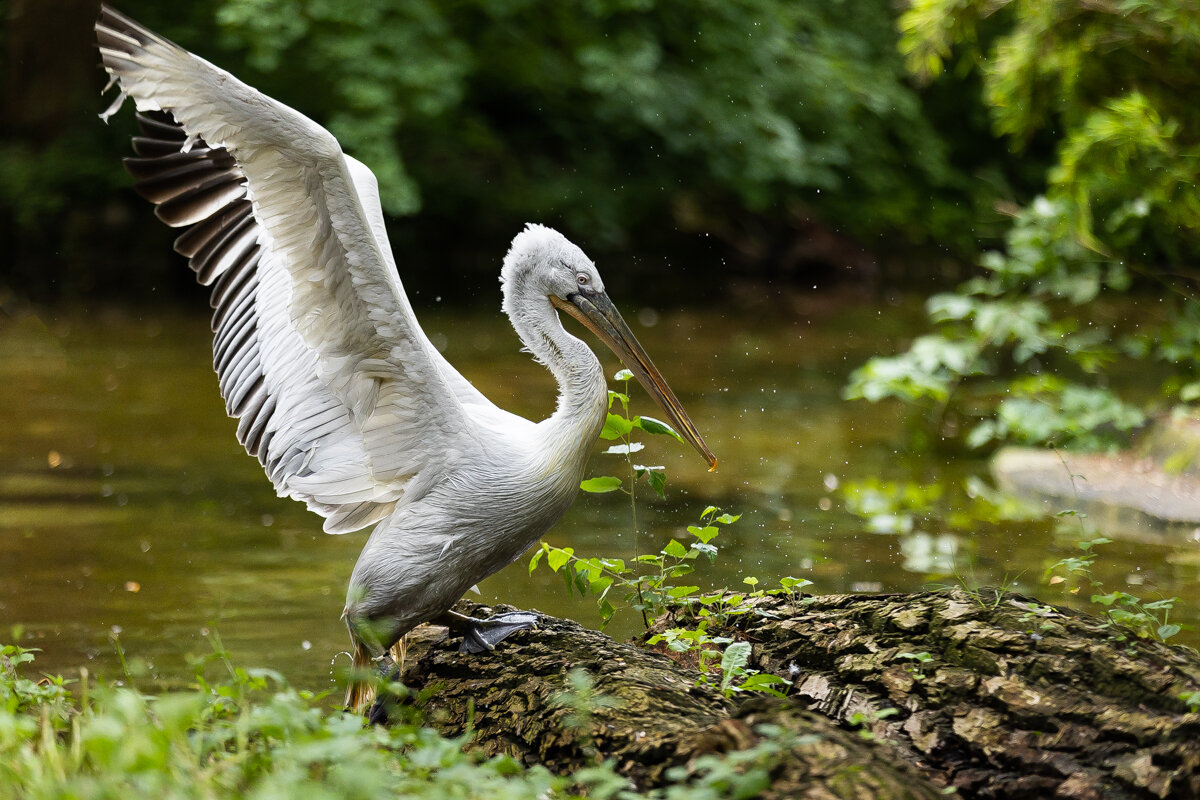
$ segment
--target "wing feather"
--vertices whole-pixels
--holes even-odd
[[[403,291],[387,242],[375,179],[365,167],[344,155],[334,137],[315,123],[105,6],[95,27],[104,66],[138,107],[141,134],[132,140],[136,156],[126,162],[141,194],[156,204],[156,214],[171,227],[192,226],[175,241],[201,283],[212,286],[214,364],[228,412],[240,420],[236,434],[249,453],[257,456],[279,493],[300,499],[326,518],[325,529],[333,534],[354,530],[383,518],[400,503],[412,501],[440,479],[457,458],[470,458],[479,442],[473,415],[495,409],[431,345],[417,323]],[[120,97],[103,117],[120,108]]]

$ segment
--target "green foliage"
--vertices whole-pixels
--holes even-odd
[[[1143,0],[1085,3],[1074,0],[920,0],[901,15],[901,48],[914,75],[930,81],[942,75],[957,48],[956,69],[979,69],[995,130],[1019,150],[1052,139],[1057,159],[1045,176],[1045,193],[1017,213],[1001,250],[983,256],[984,274],[961,285],[956,292],[930,298],[927,309],[935,331],[916,340],[906,353],[870,361],[853,375],[845,396],[873,400],[894,397],[924,408],[940,435],[963,429],[972,447],[1008,440],[1094,449],[1122,445],[1145,420],[1146,409],[1114,394],[1103,378],[1107,371],[1141,361],[1158,361],[1167,375],[1162,400],[1195,400],[1195,360],[1169,356],[1153,342],[1178,342],[1192,352],[1197,332],[1191,277],[1177,266],[1200,255],[1200,107],[1195,103],[1200,77],[1190,66],[1200,55],[1200,22],[1191,3],[1159,3]],[[1106,296],[1128,292],[1133,273],[1148,277],[1170,290],[1168,317],[1129,335],[1098,323],[1090,308]]]
[[[850,726],[858,729],[858,736],[867,741],[872,741],[876,738],[871,728],[876,723],[887,719],[898,714],[900,710],[891,706],[869,712],[855,712],[849,715],[846,721]]]
[[[266,74],[285,72],[290,86],[304,85],[311,105],[304,113],[320,116],[349,153],[370,166],[378,179],[385,210],[395,215],[412,214],[421,207],[420,191],[401,154],[399,135],[400,127],[447,114],[463,102],[465,78],[475,64],[468,44],[455,35],[449,18],[437,4],[423,1],[349,5],[333,2],[280,3],[275,0],[230,0],[218,6],[217,17],[226,32],[228,45],[246,50],[249,65]],[[302,63],[289,56],[303,51]]]
[[[876,478],[871,478],[860,481],[850,481],[840,486],[846,511],[865,519],[869,531],[880,533],[907,533],[913,531],[916,515],[924,515],[933,509],[935,504],[944,495],[945,485],[938,483],[923,485],[908,482],[886,482]]]
[[[745,641],[736,641],[729,644],[722,654],[720,662],[720,689],[728,696],[741,692],[760,692],[785,697],[785,690],[791,686],[791,682],[779,676],[759,671],[748,666],[752,651],[752,645]]]
[[[1194,379],[1195,364],[1173,358],[1197,339],[1194,304],[1183,304],[1163,326],[1124,334],[1089,319],[1088,310],[1104,291],[1121,292],[1129,288],[1130,275],[1123,265],[1097,257],[1069,234],[1064,205],[1040,198],[1018,216],[1008,236],[1008,251],[987,253],[982,262],[987,272],[961,285],[956,293],[933,295],[926,304],[935,331],[916,339],[908,351],[895,356],[874,358],[853,373],[844,393],[847,398],[875,401],[892,396],[923,409],[934,427],[944,432],[950,416],[966,431],[965,443],[974,447],[1005,441],[1093,449],[1118,446],[1146,421],[1147,411],[1121,398],[1106,385],[1105,374],[1117,362],[1133,358],[1161,362],[1163,371],[1176,371],[1162,388],[1165,396],[1178,396],[1182,385]],[[1153,343],[1162,339],[1183,345],[1167,349]]]
[[[485,800],[555,799],[585,796],[674,800],[755,796],[769,786],[771,769],[788,749],[815,741],[782,729],[762,727],[755,747],[728,754],[703,756],[668,772],[668,784],[644,794],[633,791],[609,762],[557,777],[541,766],[526,767],[507,756],[490,757],[467,749],[471,734],[447,739],[414,719],[385,727],[365,725],[362,717],[329,708],[325,697],[292,688],[275,672],[234,666],[215,639],[213,656],[198,662],[195,688],[151,696],[121,685],[88,685],[86,670],[76,698],[64,688],[68,682],[57,676],[33,681],[20,673],[32,663],[34,651],[0,644],[0,799],[153,797],[184,798],[244,797],[267,798],[478,798]],[[586,673],[571,673],[570,688],[554,701],[570,711],[566,723],[584,728],[594,711],[614,702],[596,692]],[[216,663],[225,671],[221,679],[205,679],[204,667]]]
[[[572,547],[560,548],[543,542],[531,558],[529,569],[531,574],[543,560],[552,571],[561,575],[569,593],[576,593],[581,597],[594,596],[600,611],[602,626],[606,626],[618,609],[613,600],[618,599],[626,606],[640,614],[647,628],[671,605],[690,602],[689,598],[700,591],[698,586],[676,585],[676,580],[692,573],[697,559],[703,556],[712,561],[717,556],[718,546],[712,542],[720,532],[720,527],[734,522],[740,517],[722,513],[713,506],[704,510],[698,525],[688,525],[688,545],[673,538],[657,553],[637,555],[630,564],[619,558],[577,556]]]
[[[600,476],[584,480],[579,487],[584,491],[594,493],[606,493],[619,490],[629,495],[636,536],[636,492],[638,481],[643,478],[659,496],[665,498],[666,475],[664,466],[651,466],[635,463],[631,457],[645,448],[644,444],[632,438],[635,431],[655,435],[665,435],[684,442],[679,433],[665,423],[651,417],[629,416],[629,405],[628,382],[634,377],[631,371],[622,368],[614,376],[614,380],[622,382],[624,391],[608,390],[608,413],[599,438],[606,440],[619,440],[618,444],[609,447],[604,454],[623,456],[628,473],[625,479],[612,476]],[[614,411],[614,403],[619,408]]]
[[[764,795],[772,786],[772,773],[784,756],[793,749],[818,744],[821,737],[811,734],[801,735],[780,726],[763,724],[754,728],[758,741],[751,747],[719,755],[701,755],[682,765],[671,767],[666,773],[668,784],[645,795],[654,800],[749,800]],[[635,797],[628,789],[627,781],[615,775],[608,766],[579,771],[575,777],[587,797],[599,800]]]
[[[909,665],[906,669],[915,678],[919,680],[926,676],[921,667],[928,664],[933,661],[933,656],[926,651],[916,653],[908,652],[901,652],[896,655],[896,659],[908,660],[915,663]]]
[[[555,4],[474,0],[447,6],[422,0],[393,0],[353,9],[320,0],[284,4],[269,0],[225,0],[217,11],[231,45],[249,50],[252,65],[268,76],[285,72],[288,87],[303,86],[318,115],[356,156],[376,169],[388,210],[410,214],[421,205],[422,186],[457,195],[456,205],[520,215],[535,207],[566,216],[569,226],[617,237],[652,207],[683,201],[706,217],[731,204],[759,213],[795,198],[826,207],[848,226],[870,230],[910,226],[916,211],[928,209],[928,192],[955,180],[942,147],[924,117],[918,97],[904,81],[888,4],[875,0],[810,5],[761,0],[695,6],[676,0],[610,4],[581,0]],[[940,214],[956,214],[948,202]]]
[[[770,593],[798,599],[800,592],[813,582],[789,576],[781,579],[779,589],[757,590],[758,578],[748,577],[743,581],[753,589],[748,595],[722,590],[704,593],[699,586],[676,584],[676,580],[691,574],[700,555],[714,560],[719,549],[714,542],[723,527],[740,519],[711,506],[703,511],[699,523],[687,526],[688,544],[673,538],[656,554],[638,555],[630,565],[618,558],[576,556],[573,547],[559,548],[543,542],[530,560],[530,574],[544,561],[552,571],[561,575],[569,593],[595,596],[604,628],[619,609],[613,598],[640,614],[647,629],[671,608],[689,611],[696,621],[694,627],[670,627],[648,638],[648,645],[663,644],[673,652],[695,654],[702,683],[708,684],[714,669],[719,675],[718,686],[728,696],[748,690],[783,696],[790,682],[783,678],[747,667],[751,645],[719,636],[711,636],[707,633],[710,622],[726,623],[730,618],[756,611],[748,600]]]
[[[591,677],[584,669],[572,669],[567,676],[569,688],[552,699],[552,705],[568,709],[568,713],[563,720],[563,724],[580,732],[585,737],[584,745],[591,746],[587,733],[591,721],[597,709],[610,708],[619,705],[617,700],[604,694],[597,690]]]
[[[1053,130],[1059,160],[1048,176],[1048,197],[1064,205],[1072,230],[1091,246],[1134,262],[1176,261],[1197,255],[1200,203],[1200,107],[1193,101],[1200,88],[1200,75],[1191,67],[1200,57],[1200,16],[1192,3],[1133,0],[1094,3],[1066,0],[921,0],[900,16],[901,46],[911,71],[928,80],[940,75],[953,49],[959,47],[963,66],[980,70],[995,129],[1019,148]]]
[[[649,645],[664,644],[671,652],[694,655],[697,660],[696,666],[700,674],[699,685],[715,684],[728,698],[739,692],[759,692],[784,697],[792,681],[769,673],[765,673],[748,666],[752,650],[750,643],[721,636],[712,636],[707,632],[711,620],[750,612],[752,607],[742,605],[743,597],[736,602],[714,617],[709,610],[709,616],[699,618],[694,627],[678,627],[668,628],[648,639]]]
[[[1020,604],[1027,611],[1018,619],[1023,622],[1030,622],[1034,620],[1040,620],[1038,627],[1039,630],[1053,630],[1056,626],[1052,620],[1056,617],[1062,616],[1052,606],[1041,604],[1032,601]]]
[[[389,729],[365,726],[362,717],[326,709],[323,696],[293,689],[273,671],[234,667],[220,650],[214,658],[227,669],[224,678],[210,682],[198,671],[196,688],[151,697],[128,687],[80,684],[80,698],[71,697],[62,678],[26,679],[17,670],[30,661],[31,651],[4,645],[0,655],[0,798],[199,797],[463,797],[494,798],[563,797],[569,782],[540,767],[524,768],[506,756],[489,758],[463,750],[469,737],[449,739],[417,724],[400,724]]]
[[[895,10],[886,0],[807,4],[762,0],[697,5],[680,0],[620,3],[387,0],[349,5],[323,0],[233,0],[191,5],[125,0],[121,10],[325,125],[378,176],[384,207],[392,216],[422,214],[423,235],[407,228],[395,239],[437,248],[438,259],[490,270],[492,262],[480,257],[529,218],[587,232],[595,250],[610,253],[638,240],[642,256],[653,245],[680,247],[680,238],[656,235],[663,230],[709,233],[742,250],[748,245],[765,248],[813,222],[855,235],[916,241],[947,240],[969,249],[967,208],[988,205],[990,191],[957,162],[926,116],[925,99],[908,81],[896,49]],[[126,219],[135,202],[117,157],[128,153],[129,109],[109,127],[76,123],[104,108],[94,49],[77,47],[28,67],[40,80],[18,82],[0,145],[0,211],[14,220],[0,232],[30,262],[62,261],[71,287],[102,266],[107,272],[84,287],[104,289],[108,272],[128,276],[130,254],[113,244],[145,226],[145,217]],[[13,57],[36,48],[54,29],[28,15],[11,19],[6,29]],[[167,234],[161,231],[137,253],[139,262],[158,254]],[[29,282],[63,282],[61,274],[28,266]],[[80,6],[70,24],[82,30],[91,11]],[[401,264],[411,285],[421,277]],[[474,235],[459,236],[467,219]]]
[[[562,576],[568,593],[595,597],[600,614],[601,626],[605,628],[622,605],[639,614],[647,629],[670,609],[691,610],[697,621],[696,627],[671,627],[649,638],[648,644],[664,644],[674,652],[695,654],[704,684],[715,667],[720,676],[719,688],[728,695],[745,690],[781,695],[790,682],[777,676],[761,673],[747,666],[749,644],[707,634],[708,624],[753,611],[746,599],[764,596],[756,577],[746,577],[743,582],[753,590],[747,595],[721,590],[704,594],[698,585],[679,584],[679,580],[692,574],[701,555],[713,563],[719,551],[716,541],[723,527],[740,519],[711,505],[702,512],[697,523],[686,526],[686,540],[671,538],[656,554],[636,554],[630,563],[621,558],[577,556],[571,547],[561,548],[542,542],[528,564],[531,575],[541,563]],[[628,392],[609,391],[609,410],[602,438],[622,442],[605,452],[625,457],[628,473],[625,479],[608,476],[584,480],[580,488],[597,493],[621,490],[630,496],[632,524],[637,541],[636,486],[644,476],[660,496],[664,494],[665,474],[662,467],[647,467],[633,463],[631,454],[644,448],[630,437],[637,430],[653,434],[666,434],[682,442],[682,438],[666,424],[648,417],[630,416]],[[780,580],[781,588],[771,592],[795,598],[811,581],[789,576]],[[620,370],[613,378],[626,384],[634,376],[627,370]]]
[[[608,391],[609,412],[600,438],[620,441],[604,452],[624,457],[628,474],[624,479],[611,476],[594,477],[583,481],[580,489],[593,493],[604,493],[619,490],[629,495],[631,522],[636,549],[632,565],[615,558],[577,558],[572,548],[555,548],[543,542],[529,564],[531,574],[544,555],[548,566],[555,572],[561,571],[569,591],[578,591],[581,598],[589,593],[596,595],[601,614],[602,626],[606,626],[616,610],[608,595],[614,585],[625,592],[625,602],[640,614],[647,629],[666,606],[698,591],[699,587],[673,586],[671,582],[694,571],[693,563],[701,554],[713,562],[718,551],[712,541],[719,533],[718,526],[729,524],[739,519],[712,506],[703,511],[698,525],[688,526],[687,531],[692,540],[688,546],[672,538],[656,555],[640,553],[636,490],[643,477],[660,497],[665,497],[665,467],[636,464],[631,455],[644,449],[644,445],[632,438],[634,431],[669,436],[680,442],[683,438],[667,424],[649,417],[632,416],[629,411],[628,383],[634,375],[623,368],[615,374],[614,380],[622,382],[624,391]]]
[[[1045,575],[1052,585],[1061,584],[1074,594],[1084,587],[1093,589],[1090,600],[1100,605],[1109,622],[1130,629],[1139,636],[1164,642],[1181,631],[1181,625],[1170,622],[1170,612],[1179,598],[1174,597],[1145,602],[1139,597],[1119,590],[1103,593],[1102,583],[1095,578],[1092,569],[1097,557],[1094,548],[1112,542],[1104,536],[1077,541],[1078,554],[1061,559],[1046,569]],[[1082,516],[1076,512],[1062,512],[1062,516],[1076,519],[1086,532]]]
[[[66,687],[68,682],[60,676],[36,681],[24,677],[18,672],[21,665],[34,662],[36,649],[28,649],[13,645],[0,645],[0,711],[11,715],[24,714],[28,715],[36,710],[45,709],[50,724],[56,729],[64,727],[69,715],[68,705],[72,697]],[[29,727],[31,720],[25,720],[25,727]]]

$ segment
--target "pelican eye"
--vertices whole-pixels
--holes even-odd
[[[577,282],[579,286],[584,287],[588,286],[590,282],[589,276],[581,273],[577,275]]]

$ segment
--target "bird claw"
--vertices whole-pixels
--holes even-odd
[[[499,614],[486,619],[467,618],[461,624],[464,640],[459,649],[460,653],[476,654],[494,650],[496,645],[513,633],[522,630],[536,629],[538,617],[534,612],[516,611]]]

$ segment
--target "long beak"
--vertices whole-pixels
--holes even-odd
[[[571,315],[593,333],[614,352],[644,387],[683,437],[708,461],[710,471],[716,471],[717,459],[708,447],[677,398],[606,294],[601,292],[589,295],[581,293],[573,294],[568,301],[551,295],[550,300],[555,307]]]

